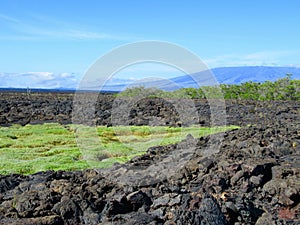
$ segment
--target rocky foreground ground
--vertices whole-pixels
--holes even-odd
[[[195,139],[190,135],[181,143],[165,146],[152,147],[142,156],[135,158],[123,165],[116,165],[112,168],[104,170],[92,170],[68,172],[62,171],[48,171],[26,176],[14,174],[0,177],[0,224],[148,224],[236,224],[300,224],[300,102],[270,102],[226,101],[227,123],[241,126],[243,128],[201,138]],[[154,99],[139,104],[139,108],[132,113],[132,123],[140,121],[147,122],[147,115],[155,116],[157,105],[150,102]],[[12,105],[17,104],[14,109],[17,113],[7,110],[1,114],[3,123],[14,115],[27,115],[20,107],[26,100],[18,102],[1,98],[1,105],[4,101]],[[200,117],[199,124],[207,124],[209,110],[205,102],[200,100],[196,102]],[[31,101],[27,109],[31,114],[31,123],[42,113],[32,114],[33,110],[46,111],[50,109],[32,107],[35,103]],[[96,113],[107,116],[99,120],[109,124],[109,109],[106,102],[112,96],[105,96],[103,102],[108,109]],[[172,123],[172,117],[164,111],[160,105],[159,121]],[[69,121],[64,107],[60,114],[55,112],[52,119],[65,117],[65,121]],[[51,99],[47,102],[70,101]],[[45,107],[51,107],[60,110],[59,108],[45,103]],[[181,123],[178,119],[173,119],[174,125]],[[138,113],[141,108],[145,114]],[[223,135],[223,140],[219,139]]]

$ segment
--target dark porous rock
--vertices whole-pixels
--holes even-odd
[[[179,211],[175,214],[176,218],[177,224],[208,224],[216,224],[225,225],[228,223],[227,222],[224,215],[223,215],[217,202],[212,196],[208,195],[207,195],[199,202],[199,206],[198,209],[194,209],[190,211]]]
[[[161,197],[157,198],[153,201],[152,208],[156,209],[157,208],[163,206],[167,206],[170,200],[170,196],[171,195],[167,194]]]
[[[63,196],[60,202],[55,204],[52,210],[66,220],[71,220],[69,219],[78,218],[81,214],[82,216],[82,211],[74,201],[65,196]]]
[[[63,225],[65,224],[63,220],[58,216],[56,215],[52,215],[54,216],[37,217],[33,218],[12,219],[1,219],[0,217],[0,224],[3,225],[21,225],[19,224],[26,225]]]
[[[133,225],[152,225],[163,224],[158,222],[161,221],[161,220],[148,214],[139,212],[133,212],[128,214],[122,215],[120,215],[114,216],[111,220],[107,221],[106,221],[102,224],[112,225],[116,224]]]
[[[141,190],[131,193],[126,197],[128,202],[132,205],[133,211],[136,211],[143,206],[144,206],[146,211],[148,211],[150,206],[151,204],[152,206],[152,201],[150,197],[145,193],[142,191]]]
[[[4,193],[15,188],[15,187],[19,185],[21,180],[25,178],[21,175],[17,175],[13,174],[12,175],[6,176],[1,176],[0,174],[0,193]]]
[[[263,213],[261,217],[258,217],[260,218],[256,221],[255,225],[265,225],[267,224],[274,225],[276,224],[272,217],[272,215],[268,213]]]

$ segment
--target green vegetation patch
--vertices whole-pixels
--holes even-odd
[[[99,137],[99,141],[94,143],[89,133],[84,133],[80,140],[85,140],[84,143],[90,143],[88,151],[80,149],[76,144],[75,131],[80,126],[70,125],[62,125],[55,123],[50,123],[41,125],[25,125],[27,126],[14,125],[10,127],[0,127],[0,174],[8,174],[12,173],[29,174],[40,171],[51,170],[78,170],[90,168],[102,168],[111,166],[115,162],[123,163],[135,156],[143,154],[149,147],[159,145],[165,145],[178,142],[185,138],[187,134],[191,134],[195,137],[198,137],[218,132],[222,132],[229,129],[237,128],[236,126],[212,128],[195,127],[175,128],[159,126],[155,127],[145,126],[129,126],[107,127],[101,126],[97,127],[92,130]]]
[[[291,79],[292,75],[287,73],[286,77],[277,80],[273,82],[267,81],[262,83],[258,82],[253,82],[251,81],[239,84],[222,84],[219,86],[203,86],[200,88],[183,88],[173,91],[165,91],[154,88],[137,87],[129,88],[118,94],[116,96],[125,97],[132,97],[137,96],[142,93],[151,98],[176,98],[180,99],[184,98],[191,99],[205,99],[203,98],[212,99],[233,99],[256,100],[262,101],[279,100],[300,100],[300,80],[295,80]]]

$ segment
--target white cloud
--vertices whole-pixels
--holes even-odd
[[[30,72],[26,73],[0,73],[1,80],[0,87],[23,88],[29,87],[32,88],[47,88],[51,89],[60,88],[76,88],[79,82],[81,77],[79,74],[69,73],[61,73],[41,72]]]
[[[10,31],[9,33],[4,33],[0,31],[0,40],[42,40],[47,39],[63,40],[67,39],[78,40],[96,40],[100,39],[119,40],[129,40],[133,38],[128,37],[109,34],[105,33],[106,32],[93,31],[85,26],[78,24],[69,23],[64,21],[56,20],[48,17],[40,16],[35,15],[26,19],[20,20],[0,13],[0,21],[2,20]]]
[[[18,22],[20,21],[15,18],[2,14],[0,14],[0,19],[3,20],[8,21],[6,22],[20,23]]]

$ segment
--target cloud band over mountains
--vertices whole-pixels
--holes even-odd
[[[0,73],[0,88],[31,88],[54,89],[76,89],[83,75],[76,73],[63,73],[41,72],[30,72],[26,73]],[[292,79],[300,79],[300,68],[296,67],[281,67],[259,66],[249,66],[245,67],[225,67],[215,68],[211,70],[215,76],[219,83],[228,84],[236,84],[251,81],[257,82],[272,81],[285,77],[288,74],[292,74]],[[139,84],[140,77],[130,78],[127,73],[126,76],[116,77],[108,81],[106,84],[105,90],[119,91],[122,90],[127,86],[134,83]],[[184,75],[182,76],[176,76],[172,78],[166,78],[182,87],[196,87],[195,82],[189,75]],[[140,83],[141,85],[159,87],[161,81],[154,81],[146,83]],[[194,75],[201,76],[201,73]]]

